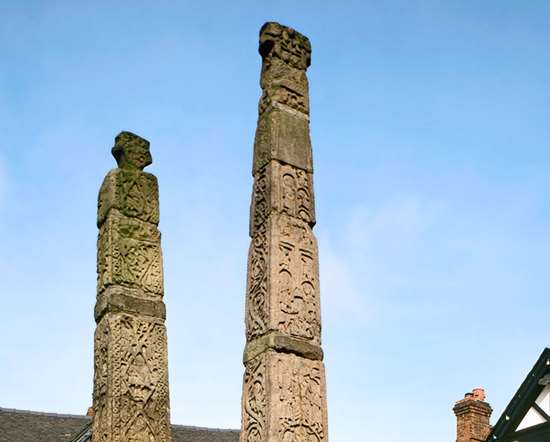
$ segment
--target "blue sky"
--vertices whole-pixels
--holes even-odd
[[[292,26],[310,37],[313,49],[310,83],[321,282],[331,441],[454,441],[453,403],[474,387],[485,387],[496,419],[550,338],[548,323],[550,244],[550,4],[546,1],[279,1],[226,1],[2,2],[0,34],[0,276],[2,280],[0,375],[0,407],[82,414],[91,403],[95,288],[96,196],[104,174],[116,164],[109,153],[116,133],[129,129],[150,140],[155,163],[148,169],[159,177],[165,273],[172,418],[174,423],[236,428],[240,425],[241,355],[244,343],[244,301],[252,147],[260,91],[257,34],[264,21],[273,20]]]

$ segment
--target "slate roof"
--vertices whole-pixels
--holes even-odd
[[[0,408],[0,442],[70,442],[90,421],[90,417],[58,414],[43,413]]]
[[[69,415],[8,409],[0,407],[0,442],[71,442],[75,441],[82,442],[89,441],[91,432],[89,430],[91,418],[86,416]],[[239,430],[214,429],[177,425],[172,425],[173,442],[238,442],[239,436]]]
[[[239,430],[215,429],[195,427],[176,425],[172,425],[172,436],[173,442],[238,442],[239,438]]]

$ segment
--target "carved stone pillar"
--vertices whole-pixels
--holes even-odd
[[[132,133],[122,132],[116,138],[112,152],[119,167],[109,172],[102,183],[98,199],[98,216],[97,297],[95,311],[96,324],[93,406],[94,412],[92,442],[171,442],[169,408],[167,345],[163,296],[163,275],[160,233],[157,227],[159,220],[158,186],[156,176],[142,171],[152,160],[149,150],[149,142]]]
[[[315,223],[311,146],[309,134],[309,103],[306,70],[310,63],[311,46],[307,38],[290,28],[274,23],[267,23],[261,28],[259,51],[262,57],[261,85],[263,92],[259,105],[259,117],[255,140],[253,168],[254,183],[250,219],[251,243],[249,253],[245,320],[247,344],[244,353],[245,372],[243,385],[241,442],[324,442],[328,440],[324,365],[322,361],[320,303],[317,242],[312,230]]]

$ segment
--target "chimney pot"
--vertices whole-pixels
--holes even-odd
[[[483,388],[474,388],[472,392],[474,397],[476,400],[485,401],[486,396],[485,391]]]
[[[485,401],[486,397],[484,389],[480,388],[475,388],[470,392],[465,394],[464,399],[457,401],[453,409],[457,420],[457,433],[456,442],[484,442],[491,431],[490,420],[492,409],[489,404]]]

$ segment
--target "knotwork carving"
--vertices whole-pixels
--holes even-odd
[[[266,224],[261,224],[252,240],[250,247],[248,269],[247,293],[246,302],[246,328],[248,340],[260,336],[266,332],[267,328],[268,288],[268,242]]]
[[[269,166],[266,166],[258,171],[254,180],[250,218],[250,236],[254,235],[254,233],[267,219],[271,211],[270,182]]]
[[[243,428],[241,436],[241,442],[261,442],[265,441],[266,433],[266,409],[267,403],[266,380],[266,369],[265,358],[262,356],[250,361],[246,368],[243,382],[244,388],[242,419]]]
[[[93,422],[93,433],[96,441],[101,442],[109,440],[109,429],[107,423],[108,405],[107,401],[109,374],[108,368],[109,360],[108,344],[110,340],[110,332],[108,323],[106,322],[96,328],[94,340],[94,349],[95,353],[94,362],[94,389],[93,393],[94,409],[94,413],[96,417]]]

